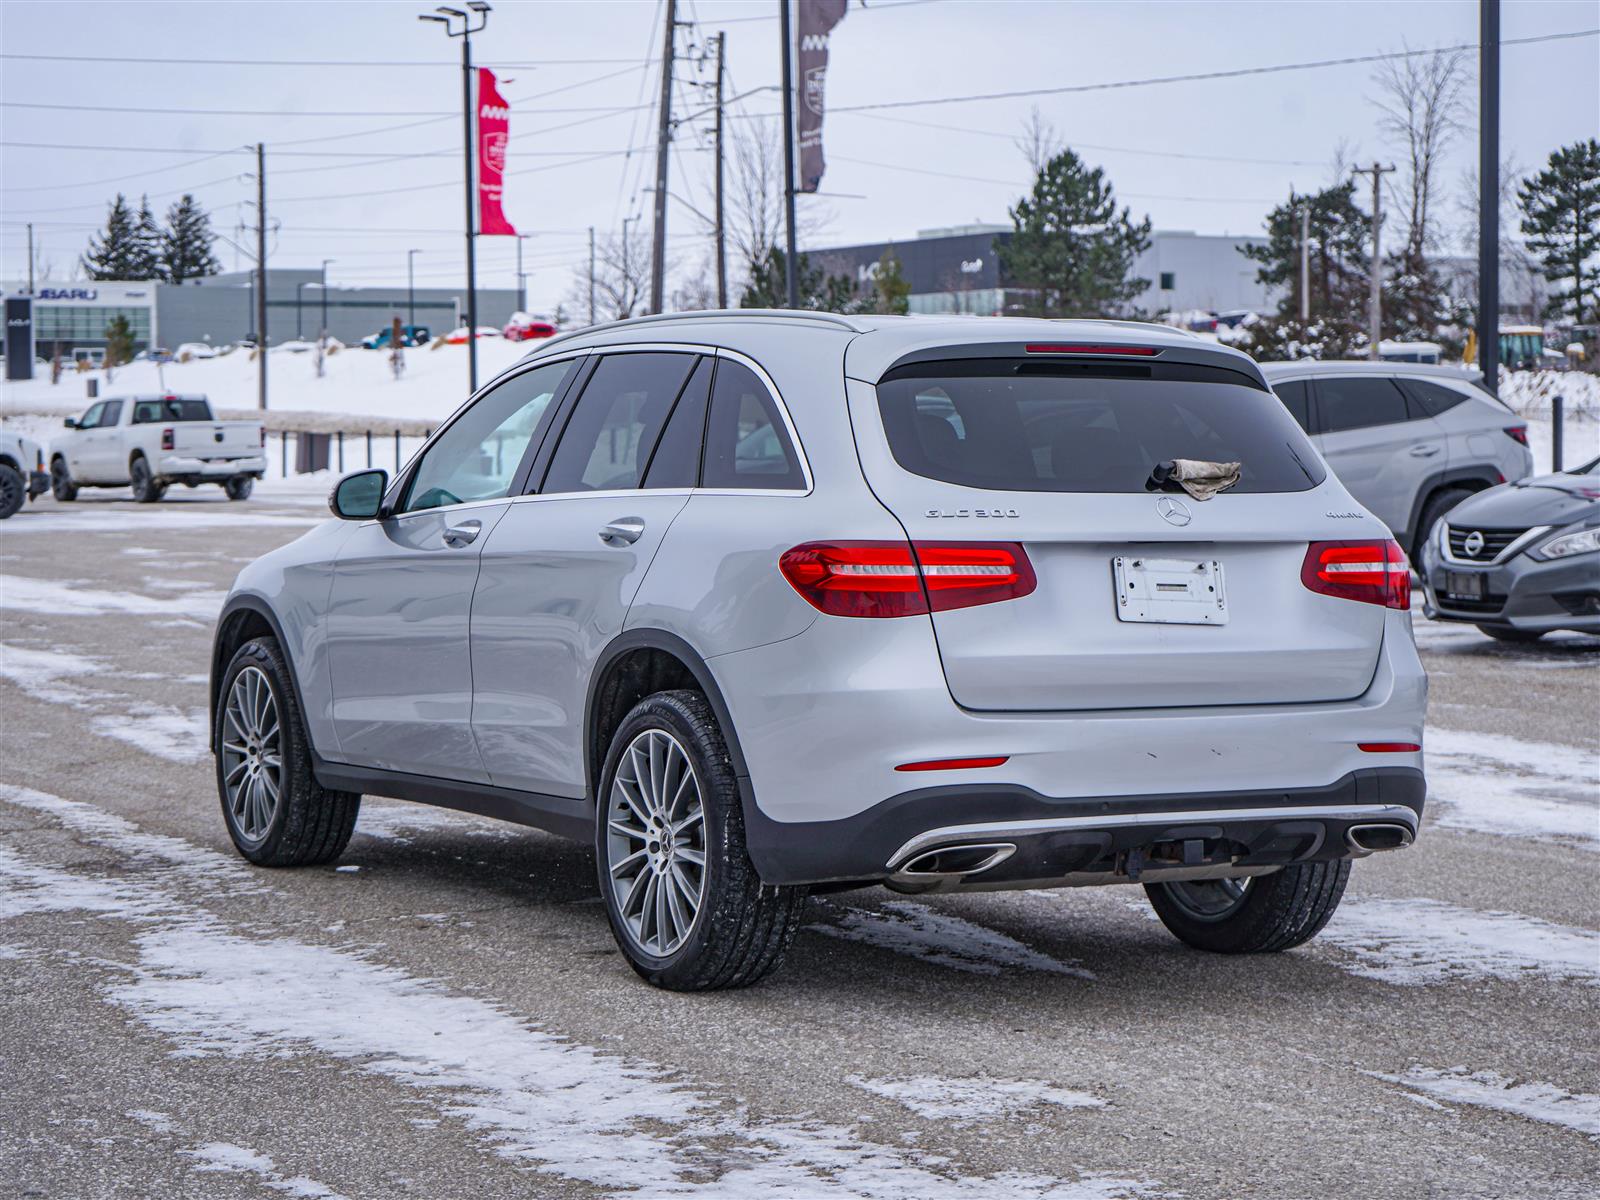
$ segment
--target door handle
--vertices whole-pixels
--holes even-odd
[[[600,539],[609,545],[631,544],[637,542],[644,532],[645,524],[641,518],[629,517],[616,520],[602,527],[598,532]]]
[[[1412,457],[1424,458],[1434,456],[1440,452],[1440,448],[1435,445],[1427,445],[1413,445],[1409,452]]]
[[[445,526],[442,535],[444,542],[448,545],[457,547],[471,544],[478,537],[482,527],[481,521],[475,520],[469,520],[456,525]]]

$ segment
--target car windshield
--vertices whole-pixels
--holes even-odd
[[[136,402],[133,417],[133,424],[166,422],[207,421],[212,419],[209,403],[204,400],[175,398],[165,398],[158,400],[143,400]]]
[[[914,474],[968,487],[1022,491],[1126,493],[1153,490],[1152,469],[1174,458],[1240,463],[1240,479],[1232,493],[1302,492],[1320,484],[1327,474],[1298,424],[1274,395],[1241,374],[1223,369],[1179,364],[1119,365],[1011,359],[973,359],[917,364],[891,371],[877,387],[881,416],[895,461]]]

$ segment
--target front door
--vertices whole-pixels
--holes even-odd
[[[599,361],[567,419],[537,493],[518,498],[487,539],[472,610],[473,726],[490,780],[494,785],[572,798],[585,795],[583,728],[589,679],[600,651],[622,630],[628,609],[666,531],[689,499],[712,361],[689,353],[613,352]],[[673,423],[693,431],[682,447],[660,435],[670,414],[695,410],[700,417]]]
[[[472,671],[468,634],[472,597],[484,545],[509,508],[512,485],[520,483],[573,363],[569,360],[516,374],[479,396],[428,444],[396,492],[393,516],[361,525],[343,545],[336,562],[327,624],[334,724],[342,755],[351,763],[393,771],[473,782],[488,781],[471,729]]]

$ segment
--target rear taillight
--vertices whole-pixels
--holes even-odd
[[[1036,589],[1036,578],[1023,546],[1015,543],[984,543],[857,541],[806,543],[783,553],[779,566],[789,583],[815,608],[830,615],[853,617],[899,617],[987,604],[1024,596]]]
[[[1515,441],[1524,446],[1529,446],[1528,431],[1527,425],[1516,425],[1518,426],[1504,427],[1504,433]]]
[[[175,449],[175,432],[172,428],[167,428],[162,430],[161,439],[161,448],[164,450],[171,450]]]
[[[1403,551],[1395,541],[1317,541],[1309,545],[1302,567],[1301,578],[1306,587],[1316,593],[1404,610],[1410,607],[1410,569]]]

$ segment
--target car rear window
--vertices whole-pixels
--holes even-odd
[[[1240,463],[1241,479],[1231,493],[1303,492],[1321,483],[1327,474],[1298,424],[1274,395],[1238,372],[1183,364],[1107,365],[1003,359],[970,359],[916,364],[891,371],[876,388],[890,448],[899,465],[914,474],[968,487],[1019,491],[1145,493],[1155,465],[1176,458]]]
[[[193,421],[210,421],[212,417],[208,402],[204,400],[182,399],[136,401],[132,420],[134,424]]]

